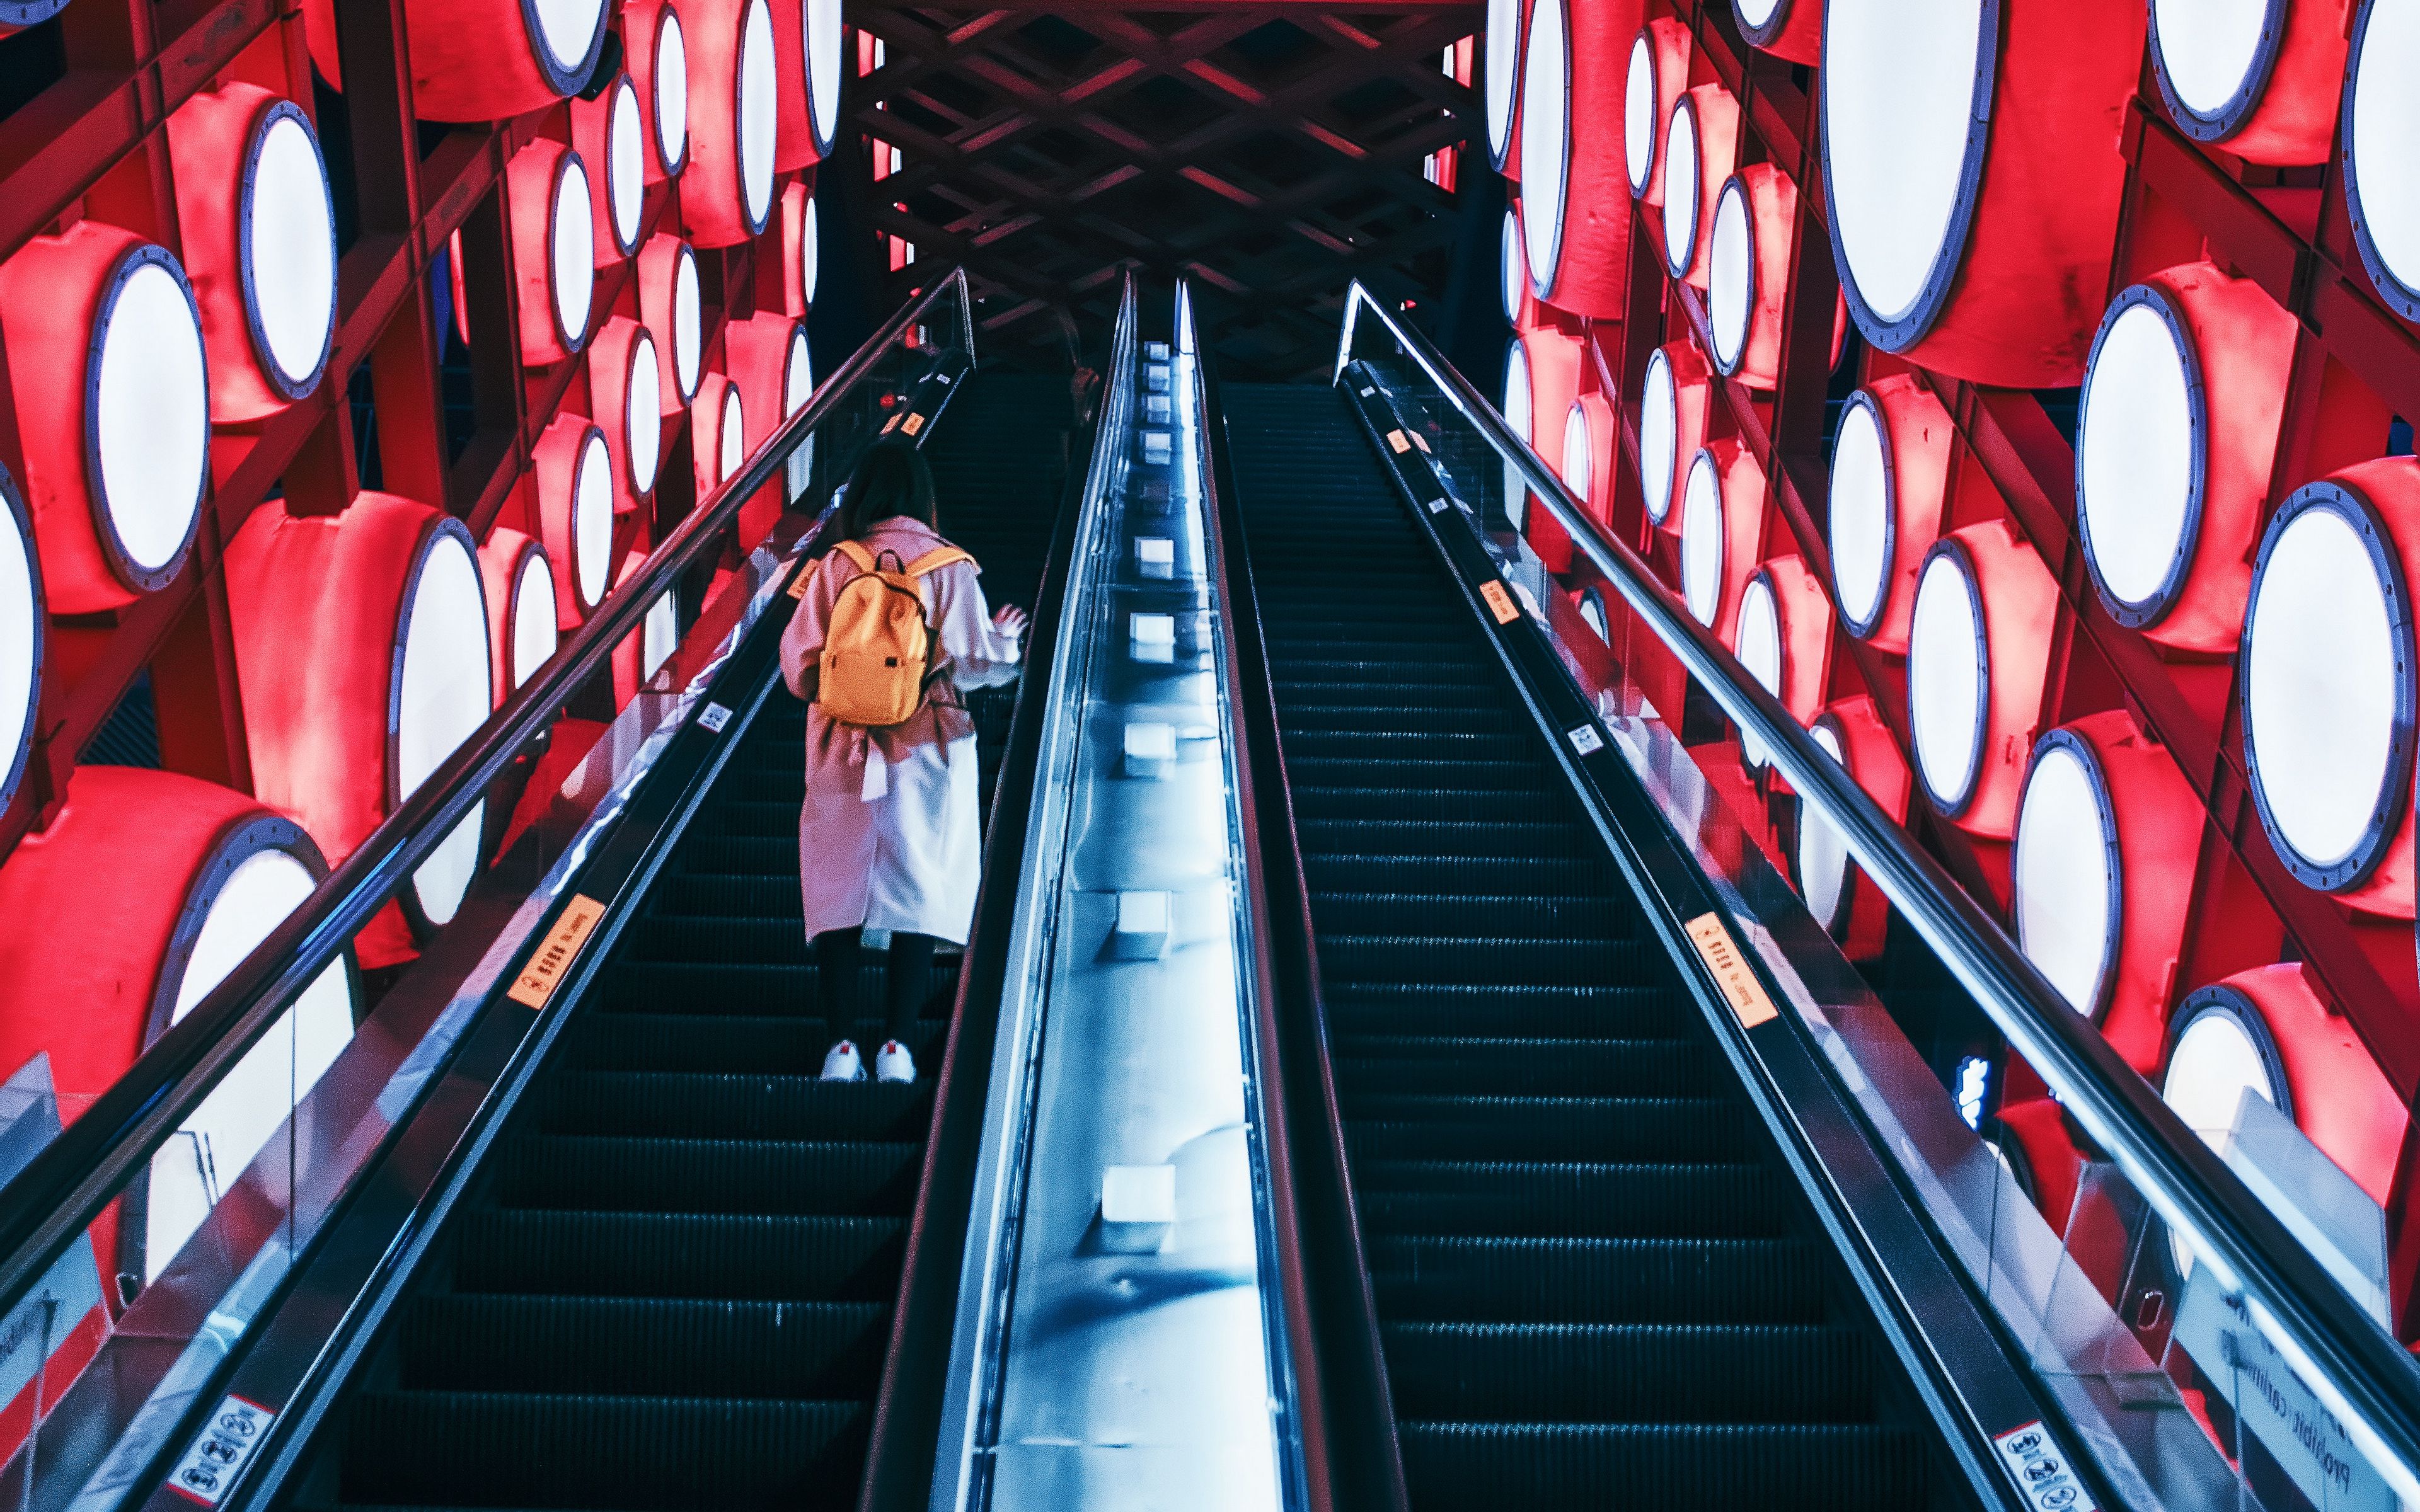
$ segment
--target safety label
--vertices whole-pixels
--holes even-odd
[[[698,723],[710,733],[719,733],[726,727],[733,712],[729,707],[714,702],[707,702],[700,712]]]
[[[2072,1469],[2068,1456],[2044,1426],[2037,1420],[1994,1437],[1993,1441],[2027,1503],[2039,1512],[2097,1512],[2097,1504]]]
[[[247,1463],[275,1414],[271,1410],[232,1394],[225,1398],[202,1431],[172,1471],[166,1482],[167,1489],[198,1504],[214,1507],[220,1504],[242,1467]]]
[[[575,893],[550,932],[532,955],[507,994],[508,997],[532,1009],[543,1008],[601,918],[604,905],[588,896]]]
[[[1510,624],[1518,617],[1519,611],[1507,589],[1499,580],[1490,579],[1480,586],[1480,594],[1498,624]]]
[[[1689,921],[1685,930],[1744,1027],[1753,1028],[1776,1017],[1778,1012],[1756,973],[1735,945],[1720,917],[1711,911]]]
[[[1391,451],[1398,455],[1410,451],[1411,443],[1404,431],[1397,429],[1388,432],[1386,439]]]
[[[1592,754],[1604,748],[1605,742],[1595,726],[1589,723],[1567,731],[1567,737],[1578,755],[1585,756]]]
[[[1429,501],[1425,507],[1430,514],[1440,514],[1447,508],[1448,501],[1444,496]]]
[[[921,412],[910,412],[906,418],[902,426],[903,433],[910,439],[919,433],[925,422],[925,418]]]

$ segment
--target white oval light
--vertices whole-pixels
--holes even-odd
[[[1699,211],[1699,168],[1696,118],[1685,95],[1675,105],[1667,129],[1664,165],[1664,206],[1665,256],[1668,270],[1675,279],[1685,275],[1694,259],[1694,239]]]
[[[1854,631],[1869,630],[1880,618],[1892,571],[1892,514],[1882,430],[1873,405],[1854,402],[1844,409],[1831,465],[1827,535],[1840,612]]]
[[[575,154],[566,154],[555,182],[549,239],[551,295],[554,316],[567,347],[576,350],[584,344],[595,296],[595,216],[586,167]]]
[[[1769,580],[1761,574],[1750,579],[1743,593],[1736,623],[1734,654],[1759,685],[1776,697],[1781,696],[1783,650],[1778,609]],[[1762,742],[1742,728],[1743,758],[1751,768],[1761,769],[1769,758]]]
[[[607,0],[527,0],[535,19],[537,38],[558,71],[573,69],[586,60],[603,24]]]
[[[2415,63],[2420,63],[2420,4],[2412,0],[2370,0],[2362,9],[2350,68],[2342,145],[2348,194],[2365,259],[2381,291],[2407,319],[2420,312],[2420,171],[2416,171],[2412,144],[2420,138],[2420,92],[2410,87]]]
[[[1646,193],[1654,165],[1655,131],[1654,113],[1656,91],[1653,71],[1653,51],[1649,34],[1644,29],[1635,40],[1630,56],[1624,93],[1624,152],[1627,181],[1634,196]]]
[[[1587,412],[1575,402],[1567,414],[1563,439],[1561,474],[1566,484],[1582,502],[1590,502],[1593,456]]]
[[[772,199],[779,112],[775,50],[770,11],[766,0],[753,0],[743,19],[737,70],[737,123],[739,182],[744,215],[751,229],[762,229],[769,214]]]
[[[332,341],[336,302],[334,229],[331,193],[318,145],[299,111],[279,106],[258,137],[245,189],[243,294],[263,363],[293,393],[307,389],[318,375]]]
[[[659,386],[660,362],[651,335],[643,329],[633,338],[630,355],[631,364],[626,400],[626,432],[635,491],[643,495],[654,487],[659,469],[662,439]]]
[[[1521,0],[1489,0],[1486,21],[1484,85],[1487,132],[1493,161],[1501,163],[1509,147],[1514,111],[1515,91],[1520,80]]]
[[[1640,477],[1644,509],[1651,522],[1662,526],[1671,511],[1677,469],[1678,403],[1674,376],[1669,363],[1661,347],[1651,354],[1643,381],[1638,440]]]
[[[514,595],[513,617],[509,629],[512,656],[510,665],[513,686],[519,687],[553,655],[559,641],[558,614],[552,576],[542,555],[533,549],[524,557]]]
[[[0,806],[6,806],[23,771],[20,764],[33,735],[41,666],[43,612],[35,544],[11,491],[0,498]]]
[[[437,532],[428,543],[403,620],[395,733],[396,803],[405,801],[485,721],[490,710],[490,653],[485,599],[475,556],[459,527]],[[451,921],[477,870],[485,804],[477,804],[413,872],[412,885],[421,915],[432,926]]]
[[[1508,207],[1503,223],[1500,248],[1499,280],[1504,316],[1508,325],[1518,325],[1527,290],[1526,272],[1518,213]]]
[[[1920,574],[1911,627],[1908,671],[1913,743],[1918,774],[1930,795],[1946,810],[1960,808],[1973,793],[1980,769],[1982,734],[1988,694],[1989,669],[1983,661],[1981,606],[1978,594],[1958,554],[1946,549],[1929,559]]]
[[[1976,95],[1985,50],[1982,0],[1830,0],[1825,11],[1821,93],[1829,207],[1845,257],[1843,280],[1879,320],[1893,325],[1911,316],[1958,251],[1949,244],[1977,121]]]
[[[845,43],[841,0],[806,0],[803,33],[811,119],[819,150],[828,150],[837,136],[844,73],[843,55]]]
[[[583,603],[594,604],[603,601],[613,552],[613,455],[601,430],[592,430],[580,449],[580,463],[572,475],[571,502],[572,575]]]
[[[1681,542],[1682,578],[1685,606],[1701,625],[1713,626],[1719,613],[1725,570],[1724,555],[1726,535],[1719,480],[1711,453],[1700,451],[1691,461],[1683,493]]]
[[[668,590],[650,605],[643,621],[641,657],[641,677],[643,682],[651,679],[670,658],[678,644],[676,603],[672,593]]]
[[[2398,690],[2409,672],[2387,588],[2366,545],[2339,507],[2317,501],[2282,516],[2266,540],[2247,617],[2243,703],[2255,793],[2273,831],[2311,872],[2343,865],[2378,839],[2372,825],[2396,804]]]
[[[2088,562],[2103,588],[2130,609],[2148,609],[2170,591],[2191,552],[2196,443],[2186,349],[2160,304],[2148,299],[2127,304],[2102,335],[2087,371],[2080,404],[2078,433],[2078,512]]]
[[[1569,46],[1563,0],[1535,0],[1521,69],[1521,148],[1522,220],[1528,268],[1534,289],[1544,299],[1552,293],[1566,204],[1570,120],[1568,116]]]
[[[674,279],[672,350],[675,381],[684,406],[694,397],[702,377],[702,319],[699,278],[694,250],[685,243],[681,246]]]
[[[1746,193],[1741,180],[1734,177],[1722,187],[1713,221],[1713,242],[1710,249],[1708,311],[1715,359],[1725,373],[1736,369],[1745,350],[1756,291],[1755,259]]]
[[[1842,918],[1842,905],[1847,897],[1851,859],[1844,840],[1813,804],[1802,808],[1798,837],[1797,856],[1802,896],[1816,921],[1828,932],[1837,932]],[[1819,721],[1808,731],[1811,740],[1837,763],[1844,763],[1843,748],[1838,733],[1827,723]]]
[[[687,67],[685,35],[677,12],[668,7],[661,10],[656,39],[656,62],[652,76],[655,100],[654,118],[659,161],[673,173],[678,173],[686,162],[689,138],[688,124]]]
[[[2078,1013],[2097,1014],[2116,954],[2121,874],[2114,843],[2115,825],[2103,786],[2079,741],[2055,738],[2040,748],[2025,783],[2016,823],[2012,866],[2013,913],[2020,948]]]
[[[607,136],[609,161],[606,166],[608,208],[618,248],[626,255],[636,248],[641,228],[644,195],[645,146],[637,89],[626,75],[616,81],[608,115]]]
[[[819,276],[819,241],[816,199],[810,194],[804,206],[804,222],[799,239],[800,290],[802,301],[811,306],[814,301]],[[694,275],[693,269],[690,276],[693,290]]]
[[[1531,386],[1525,344],[1517,339],[1508,347],[1501,412],[1512,434],[1525,439],[1532,434],[1534,421]],[[1525,530],[1528,490],[1520,470],[1508,459],[1502,462],[1504,509],[1513,531]]]
[[[747,457],[744,413],[741,396],[736,384],[724,388],[721,418],[718,427],[718,483],[726,482],[741,469]]]
[[[2195,114],[2217,116],[2245,85],[2258,58],[2263,32],[2273,7],[2270,0],[2151,0],[2154,60],[2180,100]]]
[[[2162,1081],[2161,1098],[2185,1125],[2213,1149],[2222,1149],[2228,1140],[2246,1091],[2275,1106],[2280,1089],[2273,1084],[2269,1063],[2244,1023],[2228,1008],[2211,1008],[2194,1014],[2179,1034]],[[2190,1275],[2195,1257],[2188,1241],[2172,1229],[2169,1235],[2170,1255],[2180,1273]]]
[[[177,561],[191,537],[207,476],[209,426],[206,358],[197,308],[181,274],[165,254],[151,250],[131,258],[113,292],[105,292],[97,322],[93,400],[87,422],[89,456],[98,462],[98,493],[116,545],[138,573],[156,574]]]

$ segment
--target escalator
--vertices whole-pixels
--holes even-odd
[[[544,1067],[334,1426],[295,1504],[358,1507],[834,1506],[855,1504],[914,1209],[958,960],[938,960],[912,1048],[924,1073],[913,1087],[822,1083],[816,1076],[832,1032],[815,1013],[814,968],[800,929],[797,837],[804,707],[774,690],[683,833],[587,1001],[574,1004],[552,1061]],[[1032,608],[1066,474],[1070,409],[1064,378],[982,373],[968,379],[929,440],[944,532],[977,557],[990,601]],[[976,705],[986,816],[1016,689],[985,690]],[[882,953],[868,951],[859,1000],[882,1001]]]
[[[1477,618],[1390,480],[1342,388],[1227,386],[1226,439],[1308,899],[1333,1088],[1409,1502],[1416,1509],[1499,1504],[1899,1508],[1954,1504],[1869,1316],[1833,1278],[1823,1236],[1631,887]]]

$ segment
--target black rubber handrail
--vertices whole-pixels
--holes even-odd
[[[293,998],[331,963],[511,763],[548,726],[577,687],[596,673],[659,596],[692,565],[717,550],[743,503],[775,477],[796,450],[906,333],[948,295],[955,294],[971,359],[970,310],[964,270],[954,269],[878,329],[731,477],[701,502],[546,663],[221,983],[147,1049],[89,1108],[0,1190],[0,1317],[19,1306],[64,1248],[95,1219],[272,1025]]]
[[[1357,320],[1373,316],[1450,406],[1512,468],[1621,597],[1745,732],[1762,743],[1794,792],[1844,839],[1855,859],[1942,958],[2010,1041],[2165,1221],[2188,1239],[2227,1290],[2243,1294],[2257,1322],[2406,1503],[2420,1504],[2420,1362],[2358,1307],[2307,1249],[2042,976],[1995,921],[1869,797],[1656,577],[1649,565],[1592,517],[1561,480],[1424,334],[1399,322],[1357,279],[1348,292],[1337,368],[1340,378],[1352,354]]]
[[[1310,1335],[1314,1370],[1296,1369],[1307,1450],[1319,1454],[1334,1505],[1358,1512],[1405,1512],[1409,1505],[1377,1315],[1348,1173],[1345,1139],[1330,1066],[1310,896],[1279,730],[1275,695],[1226,434],[1221,391],[1212,354],[1198,352],[1205,469],[1204,505],[1218,605],[1226,629],[1230,712],[1240,747],[1237,762],[1249,880],[1243,905],[1250,910],[1264,1081],[1274,1075],[1277,1087],[1262,1098],[1276,1127],[1266,1143],[1296,1206],[1291,1217],[1299,1248],[1289,1282],[1289,1308]]]

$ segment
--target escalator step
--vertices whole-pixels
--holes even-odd
[[[817,1013],[755,1015],[624,1012],[599,1013],[566,1028],[566,1064],[586,1070],[710,1072],[721,1068],[745,1066],[771,1074],[812,1075],[819,1073],[826,1051],[837,1034]],[[907,1041],[915,1053],[938,1052],[947,1024],[929,1017],[919,1021]]]
[[[550,1098],[542,1106],[542,1127],[550,1133],[623,1134],[697,1138],[815,1140],[922,1138],[930,1103],[928,1080],[908,1087],[865,1083],[827,1083],[806,1075],[667,1073],[566,1071],[552,1080]]]
[[[638,1299],[514,1294],[453,1294],[415,1298],[400,1329],[402,1382],[413,1390],[477,1389],[520,1393],[794,1398],[871,1396],[881,1370],[892,1309],[885,1303],[817,1303]]]
[[[1365,1247],[1382,1317],[1461,1321],[1571,1322],[1813,1323],[1824,1320],[1821,1270],[1813,1246],[1796,1239],[1710,1240],[1440,1236],[1365,1234]]]
[[[1869,1512],[1870,1508],[1925,1504],[1924,1445],[1907,1430],[1863,1425],[1824,1426],[1544,1424],[1500,1425],[1406,1421],[1401,1425],[1402,1457],[1415,1508],[1466,1507],[1474,1504],[1584,1504],[1617,1491],[1620,1504],[1673,1512],[1727,1512],[1745,1507],[1787,1506],[1797,1512]]]
[[[1765,1166],[1755,1165],[1590,1164],[1532,1160],[1482,1162],[1371,1161],[1357,1172],[1357,1203],[1366,1232],[1431,1235],[1725,1238],[1770,1237],[1785,1230],[1782,1194]]]
[[[1518,1422],[1795,1423],[1857,1422],[1872,1413],[1872,1383],[1864,1342],[1851,1330],[1829,1326],[1523,1325],[1496,1323],[1402,1323],[1382,1330],[1399,1410],[1410,1418]]]
[[[1668,1097],[1407,1095],[1385,1093],[1346,1095],[1343,1102],[1348,1140],[1356,1160],[1514,1159],[1546,1149],[1578,1161],[1687,1160],[1723,1163],[1749,1157],[1754,1149],[1742,1108],[1726,1099]]]
[[[535,1135],[519,1139],[503,1156],[498,1200],[513,1208],[641,1211],[811,1215],[885,1214],[904,1217],[912,1208],[923,1152],[916,1141],[830,1141],[705,1140],[572,1135]]]
[[[1669,1037],[1674,1021],[1675,993],[1663,987],[1537,985],[1522,983],[1342,982],[1325,995],[1330,1026],[1343,1032],[1388,1032],[1432,1037],[1483,1027],[1492,1035],[1524,1038],[1580,1039],[1608,1036],[1624,1039]]]

